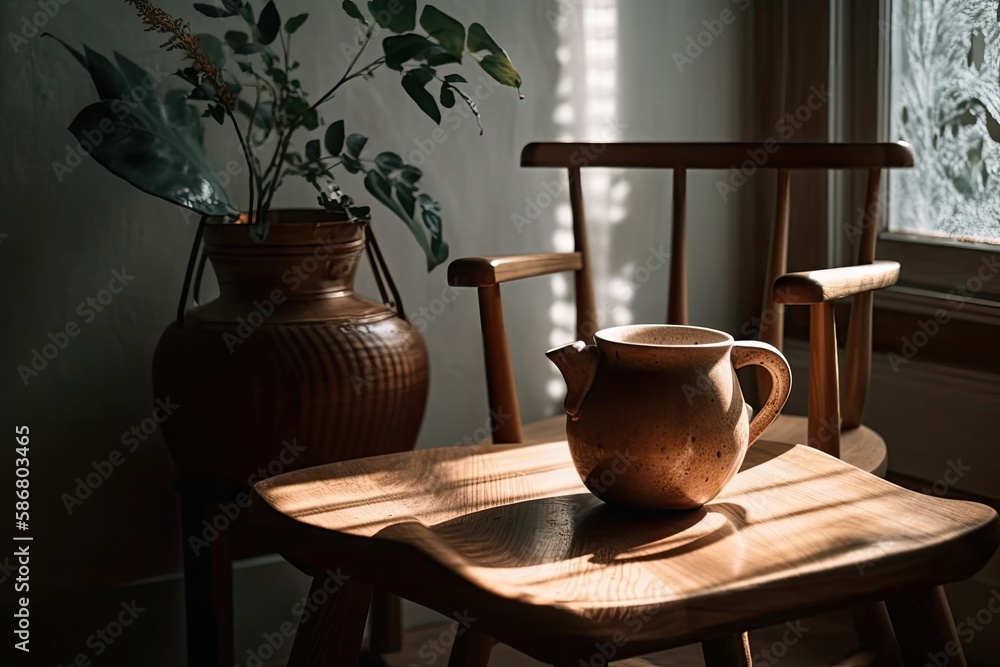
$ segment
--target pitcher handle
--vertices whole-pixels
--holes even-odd
[[[788,397],[791,387],[791,372],[787,360],[779,350],[769,344],[757,341],[735,341],[731,353],[731,357],[734,370],[749,365],[758,365],[764,367],[773,379],[770,394],[760,411],[751,421],[749,427],[749,441],[748,446],[753,444],[770,424],[775,420]]]

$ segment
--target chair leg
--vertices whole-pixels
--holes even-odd
[[[469,629],[464,633],[457,635],[449,657],[448,667],[487,667],[493,646],[496,642],[494,638],[471,629]]]
[[[887,606],[905,664],[923,665],[929,662],[940,667],[967,667],[966,661],[944,590],[939,587],[904,593],[886,601]]]
[[[208,515],[208,507],[214,507],[205,491],[183,485],[180,489],[183,546],[187,655],[187,667],[231,667],[234,663],[232,589],[232,564],[228,531],[219,531],[214,540],[203,540],[204,520],[213,518]]]
[[[371,626],[370,653],[378,656],[399,652],[402,647],[401,601],[398,597],[380,590],[374,590],[371,611]]]
[[[890,667],[903,667],[902,661],[889,615],[885,604],[881,602],[856,604],[851,610],[857,637],[862,649],[872,654],[875,659],[875,664]]]
[[[309,596],[320,607],[308,617],[304,613],[297,632],[287,667],[343,667],[359,664],[365,626],[372,597],[372,589],[370,585],[353,577],[348,578],[338,589],[326,575],[318,575],[313,579]]]
[[[752,667],[752,661],[749,644],[748,633],[736,634],[713,640],[703,641],[701,645],[706,667]]]

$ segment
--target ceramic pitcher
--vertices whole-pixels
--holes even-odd
[[[575,466],[590,491],[608,503],[638,508],[679,510],[697,508],[714,498],[739,470],[747,450],[776,417],[788,397],[792,378],[787,360],[775,347],[756,341],[735,341],[729,334],[707,328],[669,325],[634,325],[605,329],[596,333],[596,346],[579,341],[549,350],[546,354],[557,366],[566,380],[567,436]],[[772,375],[772,392],[757,415],[751,419],[751,407],[746,405],[734,370],[751,364],[763,366]]]

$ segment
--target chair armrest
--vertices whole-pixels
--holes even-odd
[[[451,286],[483,287],[520,279],[567,271],[575,271],[583,268],[583,260],[580,252],[571,253],[545,253],[507,256],[462,258],[454,261],[448,266],[448,281]]]
[[[870,264],[785,274],[776,279],[774,283],[774,302],[781,304],[816,304],[883,288],[895,284],[899,278],[900,266],[896,261],[876,261]]]

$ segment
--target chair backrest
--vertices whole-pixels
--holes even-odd
[[[775,214],[772,229],[761,316],[770,315],[759,339],[782,349],[784,306],[775,302],[774,282],[787,271],[791,171],[810,169],[865,169],[868,174],[864,217],[859,232],[857,266],[874,263],[881,173],[883,169],[914,166],[912,149],[905,143],[834,144],[828,143],[766,143],[531,143],[522,150],[521,166],[566,168],[568,172],[575,252],[534,255],[525,260],[514,258],[483,258],[456,261],[448,271],[452,284],[478,286],[492,414],[514,415],[501,424],[494,423],[494,442],[515,442],[521,440],[521,425],[500,306],[499,282],[571,269],[575,273],[576,329],[578,338],[591,341],[598,324],[589,320],[596,312],[580,171],[585,168],[671,169],[673,178],[672,224],[667,323],[687,324],[689,320],[685,243],[686,229],[686,183],[688,170],[727,170],[746,161],[748,155],[766,155],[758,170],[776,170]],[[870,291],[856,295],[852,304],[846,349],[846,381],[842,424],[845,429],[858,426],[870,375],[872,302]],[[836,368],[836,338],[833,332],[833,377],[823,373],[810,387],[810,434],[824,424],[841,424]],[[833,325],[831,303],[826,303],[811,317],[811,336],[814,347],[818,338],[829,341]],[[828,450],[839,453],[839,434]]]

